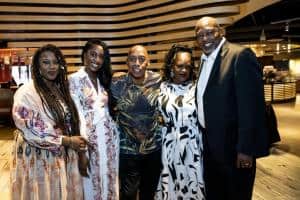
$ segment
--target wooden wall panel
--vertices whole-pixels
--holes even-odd
[[[10,0],[9,2],[0,0],[0,34],[1,44],[9,48],[14,48],[19,49],[16,54],[28,57],[32,56],[35,50],[43,45],[50,43],[59,46],[62,50],[70,67],[71,71],[76,70],[76,66],[81,66],[80,56],[82,47],[88,39],[98,38],[106,42],[109,46],[114,70],[126,70],[126,59],[128,50],[132,45],[139,44],[145,45],[150,52],[151,64],[151,69],[161,69],[164,56],[173,43],[180,43],[188,45],[198,51],[195,44],[194,27],[196,22],[201,16],[208,15],[215,16],[222,25],[227,26],[234,23],[234,17],[241,14],[239,5],[248,0],[180,0],[176,1],[170,0],[151,0],[145,1],[123,0],[62,0],[54,2],[47,0]],[[197,51],[197,59],[201,53]]]
[[[78,4],[82,5],[83,4],[102,5],[116,5],[116,6],[132,2],[137,1],[135,0],[114,0],[110,1],[104,0],[61,0],[57,1],[49,0],[9,0],[10,3],[19,3],[30,4],[34,3],[43,4],[72,4],[70,5]],[[0,0],[1,3],[6,3],[9,1],[5,0]]]
[[[150,1],[140,2],[136,1],[134,5],[122,7],[114,7],[110,8],[92,5],[89,7],[79,7],[74,5],[70,7],[71,6],[61,6],[53,4],[50,4],[46,6],[30,5],[19,5],[5,6],[0,4],[0,12],[12,13],[16,14],[17,13],[50,14],[56,13],[57,14],[70,14],[74,15],[83,14],[94,14],[101,15],[105,14],[110,16],[107,18],[102,19],[116,21],[133,19],[133,20],[139,17],[142,17],[178,11],[178,10],[187,8],[192,9],[201,6],[205,7],[209,5],[214,5],[218,3],[231,3],[238,2],[238,0],[197,0],[191,1],[158,0],[148,0]]]
[[[99,12],[103,14],[119,14],[134,11],[141,9],[150,7],[159,6],[164,3],[173,1],[175,0],[163,0],[165,1],[157,0],[146,1],[128,0],[121,0],[117,4],[115,0],[110,1],[106,0],[101,1],[95,0],[90,1],[84,0],[69,0],[67,4],[60,0],[56,2],[51,0],[47,0],[47,2],[38,0],[37,1],[33,0],[29,0],[25,3],[26,2],[16,1],[10,0],[10,3],[16,3],[12,6],[0,6],[0,11],[3,7],[3,9],[7,9],[7,12],[22,12],[39,13],[43,12],[47,13],[51,13],[55,12],[60,13],[80,13]],[[0,3],[8,3],[1,0]],[[45,9],[47,6],[49,10]],[[46,4],[42,6],[41,4]]]

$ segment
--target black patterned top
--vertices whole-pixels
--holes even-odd
[[[135,155],[142,154],[147,154],[159,150],[161,147],[161,129],[158,122],[159,118],[159,112],[157,111],[156,104],[161,78],[159,74],[150,71],[146,71],[146,77],[142,86],[134,84],[131,76],[127,74],[113,79],[111,87],[112,100],[115,110],[115,119],[120,127],[120,153],[125,154],[131,154]]]

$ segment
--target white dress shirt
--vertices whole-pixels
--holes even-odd
[[[197,99],[198,115],[198,119],[202,127],[205,128],[205,120],[203,104],[203,97],[209,78],[217,55],[220,50],[221,46],[223,45],[226,40],[224,37],[223,37],[217,48],[209,55],[207,56],[203,53],[201,57],[201,65],[202,67],[200,73],[199,79],[197,83]]]

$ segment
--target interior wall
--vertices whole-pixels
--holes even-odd
[[[71,70],[76,70],[81,64],[80,56],[82,47],[88,39],[98,38],[106,42],[109,46],[112,58],[112,65],[114,70],[126,70],[126,63],[127,51],[132,45],[139,44],[145,45],[150,52],[151,66],[152,69],[161,69],[166,51],[175,43],[179,43],[187,45],[194,48],[196,59],[200,54],[195,43],[194,34],[194,27],[197,20],[201,17],[207,15],[216,17],[220,24],[227,26],[233,23],[237,19],[239,15],[245,15],[245,13],[241,13],[241,6],[245,12],[245,6],[251,8],[255,3],[257,9],[270,4],[270,1],[260,1],[259,6],[256,0],[182,0],[151,0],[147,1],[121,0],[102,1],[96,0],[62,0],[55,2],[48,0],[10,0],[9,2],[0,0],[0,45],[10,48],[14,48],[13,53],[21,57],[29,58],[37,48],[49,43],[59,46],[66,57],[67,62]]]

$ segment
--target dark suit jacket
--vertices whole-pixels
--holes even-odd
[[[260,157],[268,155],[268,138],[265,123],[265,108],[262,75],[262,71],[253,52],[249,49],[244,47],[227,42],[225,42],[219,52],[214,63],[203,97],[204,114],[207,133],[204,138],[204,146],[207,151],[205,152],[209,158],[221,163],[233,163],[236,159],[237,152],[239,152],[256,157]]]

